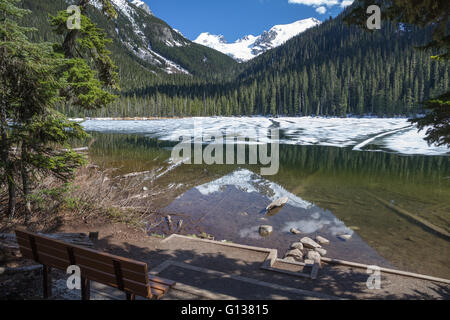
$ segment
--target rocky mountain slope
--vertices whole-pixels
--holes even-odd
[[[183,35],[155,16],[147,4],[139,0],[111,0],[118,14],[118,18],[109,22],[99,11],[100,5],[98,0],[93,0],[89,13],[93,21],[106,31],[109,38],[113,39],[113,44],[111,50],[119,67],[129,68],[132,63],[135,68],[140,67],[157,74],[207,75],[221,72],[235,63],[232,59],[225,55],[212,49],[194,43],[187,39]],[[31,20],[31,26],[37,27],[39,31],[35,37],[41,40],[56,40],[48,23],[48,14],[54,15],[57,11],[66,9],[69,5],[77,2],[72,0],[23,0],[23,6],[33,11],[33,16]],[[30,26],[30,18],[23,23]]]

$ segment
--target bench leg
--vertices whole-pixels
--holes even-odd
[[[135,300],[135,294],[127,293],[126,294],[126,300]]]
[[[44,299],[47,299],[52,296],[51,277],[51,268],[45,265],[43,265],[43,295]]]
[[[90,282],[87,278],[83,277],[81,277],[81,296],[82,300],[90,300]]]

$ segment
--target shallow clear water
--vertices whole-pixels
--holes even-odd
[[[449,232],[450,228],[450,163],[445,148],[428,147],[419,134],[403,119],[335,119],[287,118],[277,119],[255,118],[203,118],[153,121],[90,121],[83,123],[96,139],[90,150],[91,159],[105,167],[119,168],[117,174],[145,171],[155,169],[160,173],[152,183],[171,187],[175,191],[162,210],[168,213],[181,213],[185,223],[184,234],[206,232],[214,235],[216,239],[279,249],[281,254],[301,236],[290,235],[289,228],[294,227],[302,231],[302,236],[321,234],[331,239],[328,256],[366,263],[397,267],[401,269],[450,278],[450,241],[405,218],[385,205],[387,201]],[[258,165],[174,165],[170,160],[171,150],[180,136],[192,134],[194,121],[203,128],[203,134],[232,130],[246,136],[254,135],[264,142],[268,128],[280,128],[280,169],[277,175],[261,177]],[[264,209],[272,200],[286,195],[290,200],[283,209],[272,215],[267,215]],[[256,231],[262,223],[274,226],[274,233],[269,237],[260,237]],[[353,234],[351,240],[344,242],[336,237],[342,233]]]

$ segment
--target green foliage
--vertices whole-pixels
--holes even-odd
[[[26,202],[27,218],[31,212],[31,185],[40,178],[52,175],[66,182],[72,178],[76,169],[85,163],[85,158],[71,149],[68,142],[78,139],[85,139],[87,135],[79,124],[70,121],[61,113],[55,110],[58,104],[70,103],[76,107],[90,109],[104,107],[116,98],[106,89],[118,89],[118,79],[114,64],[106,47],[109,42],[105,33],[95,26],[87,16],[82,16],[82,27],[75,35],[63,27],[68,17],[65,11],[52,18],[52,25],[56,28],[56,32],[71,41],[64,41],[63,45],[52,45],[48,43],[34,43],[29,40],[27,35],[32,29],[19,26],[15,21],[31,11],[16,8],[17,0],[0,0],[0,18],[3,22],[0,26],[0,130],[1,136],[0,145],[2,182],[8,185],[9,193],[9,204],[8,213],[11,218],[14,214],[19,176],[22,181],[20,190]],[[108,15],[113,15],[108,0],[103,0]],[[71,50],[71,54],[67,55],[67,50]]]
[[[420,131],[427,129],[425,140],[430,144],[434,143],[440,146],[445,145],[450,147],[450,94],[448,90],[449,85],[448,81],[448,61],[450,57],[450,45],[449,22],[450,2],[445,0],[417,0],[413,1],[407,0],[395,0],[385,1],[379,0],[375,2],[381,7],[383,16],[387,19],[396,23],[411,24],[419,27],[424,28],[429,26],[432,30],[432,39],[425,45],[418,48],[424,50],[428,50],[432,49],[437,50],[436,55],[432,56],[432,59],[442,62],[444,70],[447,70],[443,78],[439,80],[440,93],[447,89],[446,93],[437,98],[426,101],[422,103],[424,109],[426,114],[424,118],[415,118],[410,120],[410,122],[417,124]],[[369,5],[374,4],[372,0],[360,0],[354,4],[351,11],[346,15],[345,20],[348,24],[355,24],[360,26],[364,26],[366,17],[365,10]],[[411,95],[410,90],[407,95]],[[434,81],[438,81],[435,77]]]
[[[439,146],[450,146],[450,93],[448,92],[434,99],[428,100],[424,102],[424,107],[427,111],[427,113],[424,117],[420,118],[411,119],[410,122],[417,124],[420,131],[427,129],[426,130],[426,136],[425,140],[430,144],[435,144]]]
[[[434,58],[441,59],[446,59],[450,58],[450,36],[448,31],[449,19],[448,15],[450,11],[450,2],[446,0],[387,0],[357,0],[353,5],[351,11],[345,16],[345,22],[349,24],[355,24],[367,30],[366,25],[367,16],[366,9],[371,5],[377,4],[381,9],[382,18],[393,22],[414,25],[422,28],[429,27],[433,28],[432,35],[432,40],[422,47],[424,49],[437,49],[442,51]]]

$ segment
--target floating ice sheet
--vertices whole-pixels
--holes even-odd
[[[181,137],[192,137],[200,134],[205,140],[208,135],[214,136],[230,134],[244,138],[249,138],[264,143],[270,142],[270,129],[276,128],[280,129],[280,144],[306,145],[315,145],[339,147],[355,147],[355,150],[362,150],[370,144],[370,151],[389,151],[404,154],[444,155],[450,151],[448,148],[442,147],[430,146],[423,140],[425,132],[419,133],[405,118],[323,118],[303,117],[297,118],[233,117],[208,117],[202,118],[169,119],[146,121],[118,121],[105,119],[89,120],[83,123],[84,128],[89,131],[144,134],[160,140],[178,142]],[[228,138],[226,142],[232,142]],[[239,143],[236,139],[235,143]]]

